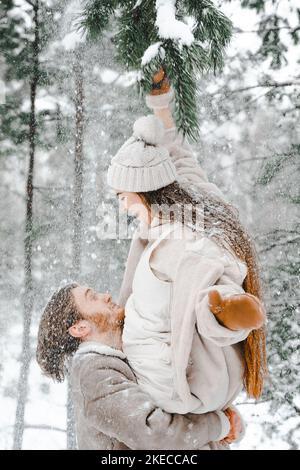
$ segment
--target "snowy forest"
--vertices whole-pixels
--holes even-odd
[[[94,36],[82,27],[87,0],[0,0],[0,205],[1,209],[0,332],[1,357],[0,368],[0,449],[74,449],[75,441],[72,403],[67,383],[57,384],[42,375],[35,359],[37,330],[43,308],[52,292],[65,282],[75,280],[103,292],[109,291],[117,299],[130,241],[100,238],[97,233],[105,204],[117,205],[116,197],[106,184],[106,171],[111,158],[130,135],[135,118],[149,113],[139,83],[142,69],[132,65],[142,61],[142,54],[133,62],[119,57],[115,39],[121,26],[118,2],[101,2],[110,4],[101,34]],[[196,108],[186,117],[186,109],[178,109],[177,124],[189,122],[187,133],[196,156],[209,177],[239,210],[241,219],[255,240],[262,274],[267,316],[267,345],[269,376],[262,398],[256,401],[241,394],[235,402],[246,423],[246,436],[232,449],[298,449],[300,444],[300,361],[299,280],[300,130],[300,6],[297,0],[201,0],[172,3],[201,5],[209,12],[212,4],[232,21],[232,36],[225,47],[222,67],[196,73]],[[156,1],[145,0],[137,1],[127,0],[128,9],[135,10]]]

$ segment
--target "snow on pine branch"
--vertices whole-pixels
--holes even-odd
[[[160,38],[167,39],[177,40],[181,46],[184,45],[190,46],[194,40],[192,30],[194,26],[193,18],[187,17],[188,25],[181,21],[177,20],[175,16],[176,12],[175,4],[175,0],[156,0],[156,7],[157,13],[156,24]],[[159,53],[163,60],[165,53],[161,40],[155,43],[150,45],[145,51],[142,58],[142,66],[144,66],[157,56]]]
[[[178,40],[181,45],[191,46],[194,40],[194,36],[189,26],[183,22],[176,19],[176,13],[175,0],[156,0],[156,7],[157,13],[156,24],[160,38],[167,39]]]
[[[150,62],[154,57],[158,55],[159,52],[161,58],[163,59],[165,55],[165,51],[163,47],[161,47],[162,41],[161,43],[160,41],[150,45],[145,51],[142,58],[142,66],[143,66]]]

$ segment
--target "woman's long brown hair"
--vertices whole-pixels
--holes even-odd
[[[164,217],[164,208],[172,207],[171,219],[186,223],[187,206],[191,208],[190,220],[193,230],[198,230],[196,222],[197,216],[202,215],[204,235],[215,240],[218,245],[226,249],[232,250],[235,255],[247,265],[247,275],[243,283],[243,289],[263,301],[257,253],[253,241],[240,221],[237,209],[213,193],[190,187],[186,188],[176,182],[156,191],[138,193],[151,212],[156,205],[160,217]],[[267,371],[266,348],[266,333],[264,328],[253,330],[243,342],[244,364],[244,383],[248,396],[258,399],[262,395],[264,381]]]

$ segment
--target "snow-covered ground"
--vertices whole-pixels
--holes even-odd
[[[42,376],[39,367],[34,359],[31,363],[29,382],[29,391],[28,402],[26,406],[25,419],[27,427],[24,436],[24,449],[66,449],[66,410],[65,406],[66,398],[66,388],[65,384],[56,384],[47,378]],[[5,346],[2,348],[1,407],[0,449],[8,449],[12,448],[13,430],[16,404],[15,395],[19,366],[18,357],[21,351],[21,325],[11,326],[6,336]],[[35,338],[34,345],[32,351],[34,354]]]

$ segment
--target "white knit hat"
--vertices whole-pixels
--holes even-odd
[[[163,146],[164,134],[165,130],[162,121],[158,118],[151,114],[140,118],[136,120],[133,126],[133,134],[121,147],[112,160],[108,170],[107,179],[108,185],[117,190],[132,192],[145,192],[159,189],[173,183],[177,178],[176,169],[171,159],[167,148]]]

